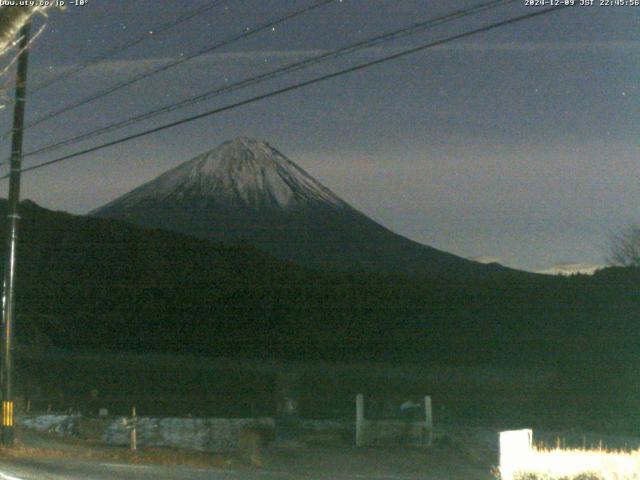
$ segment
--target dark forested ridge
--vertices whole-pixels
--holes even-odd
[[[411,276],[369,273],[323,273],[280,261],[247,246],[224,246],[160,230],[145,229],[115,221],[48,211],[30,202],[23,203],[18,270],[18,335],[21,342],[64,347],[149,352],[183,352],[222,356],[272,357],[334,360],[400,361],[429,361],[478,364],[565,364],[577,361],[625,361],[638,351],[640,298],[636,290],[640,274],[634,269],[608,269],[593,276],[553,277],[506,271],[474,279],[458,279],[452,276]]]
[[[51,212],[27,201],[23,204],[19,250],[16,330],[19,344],[50,351],[50,347],[74,351],[184,354],[213,357],[359,363],[377,362],[420,365],[463,365],[507,368],[540,366],[555,371],[555,380],[543,391],[536,392],[539,409],[561,415],[553,420],[586,425],[588,418],[622,431],[639,428],[640,350],[640,297],[637,293],[639,269],[610,268],[591,276],[553,277],[506,270],[474,278],[438,274],[415,276],[375,273],[334,273],[317,271],[280,261],[248,246],[225,246],[158,229],[146,229],[117,221]]]

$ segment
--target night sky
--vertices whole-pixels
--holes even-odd
[[[492,259],[517,268],[540,270],[562,263],[602,264],[609,234],[631,222],[640,222],[640,7],[599,5],[578,6],[485,33],[155,134],[23,175],[23,195],[46,207],[83,214],[165,171],[240,134],[268,141],[352,205],[389,228],[419,242],[466,257]],[[28,121],[129,78],[308,4],[311,0],[100,0],[89,0],[87,4],[49,13],[48,24],[31,51],[29,81],[32,86],[147,32],[149,39],[107,61],[33,95],[27,101]],[[24,143],[27,151],[319,53],[480,2],[432,0],[337,0],[310,13],[157,75],[29,130]],[[263,84],[227,94],[72,147],[25,159],[26,166],[300,81],[519,14],[536,11],[524,1],[452,23]],[[153,30],[176,16],[211,2],[215,8],[176,28],[157,34]],[[0,129],[11,128],[11,106],[0,111]],[[9,96],[13,72],[2,77]],[[8,158],[8,139],[1,144]],[[38,18],[33,28],[46,23]]]

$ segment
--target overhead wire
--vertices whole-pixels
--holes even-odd
[[[265,30],[273,28],[280,24],[330,3],[336,0],[317,0],[316,2],[288,13],[274,20],[269,21],[252,28],[248,26],[243,33],[229,37],[225,39],[191,54],[179,58],[147,72],[135,76],[129,79],[76,102],[44,115],[25,125],[25,130],[31,128],[60,115],[90,103],[136,83],[182,64],[193,59],[212,52],[218,49],[257,34]],[[12,132],[8,130],[2,134],[3,139]]]
[[[464,38],[475,35],[565,9],[572,5],[563,5],[552,7],[521,15],[441,39],[414,47],[361,64],[275,90],[211,110],[141,132],[127,136],[35,165],[20,169],[23,173],[42,168],[126,142],[194,121],[250,104],[305,87],[358,71],[442,45]],[[0,177],[0,181],[9,178],[8,174]]]
[[[221,86],[195,96],[118,121],[90,131],[73,136],[28,152],[23,156],[28,157],[44,153],[65,146],[69,146],[88,139],[164,114],[228,93],[273,79],[292,72],[300,70],[367,48],[415,34],[426,29],[450,22],[466,16],[477,14],[504,5],[521,1],[519,0],[492,0],[434,18],[412,24],[412,25],[373,37],[327,52],[296,62],[291,63],[265,73],[229,84]]]
[[[190,10],[182,15],[170,21],[149,29],[141,35],[123,44],[114,46],[101,54],[87,61],[74,66],[32,87],[29,92],[32,95],[49,87],[63,80],[66,80],[79,73],[89,68],[97,65],[148,40],[164,32],[182,24],[216,7],[221,0],[214,0],[197,8]]]

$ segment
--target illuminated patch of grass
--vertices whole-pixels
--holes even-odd
[[[521,460],[519,471],[513,476],[513,480],[640,480],[640,450],[628,452],[622,451],[591,450],[569,449],[571,450],[535,448],[531,454]]]

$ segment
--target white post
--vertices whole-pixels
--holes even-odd
[[[425,416],[425,424],[427,437],[426,441],[428,446],[431,446],[432,442],[433,434],[433,426],[432,405],[431,396],[424,396]]]
[[[136,408],[134,405],[132,408],[132,419],[131,438],[130,447],[132,451],[136,451],[137,449],[137,428],[136,421],[137,423],[136,414]]]
[[[360,447],[363,443],[363,439],[364,431],[363,433],[364,425],[364,398],[362,394],[357,394],[356,399],[356,446]]]

